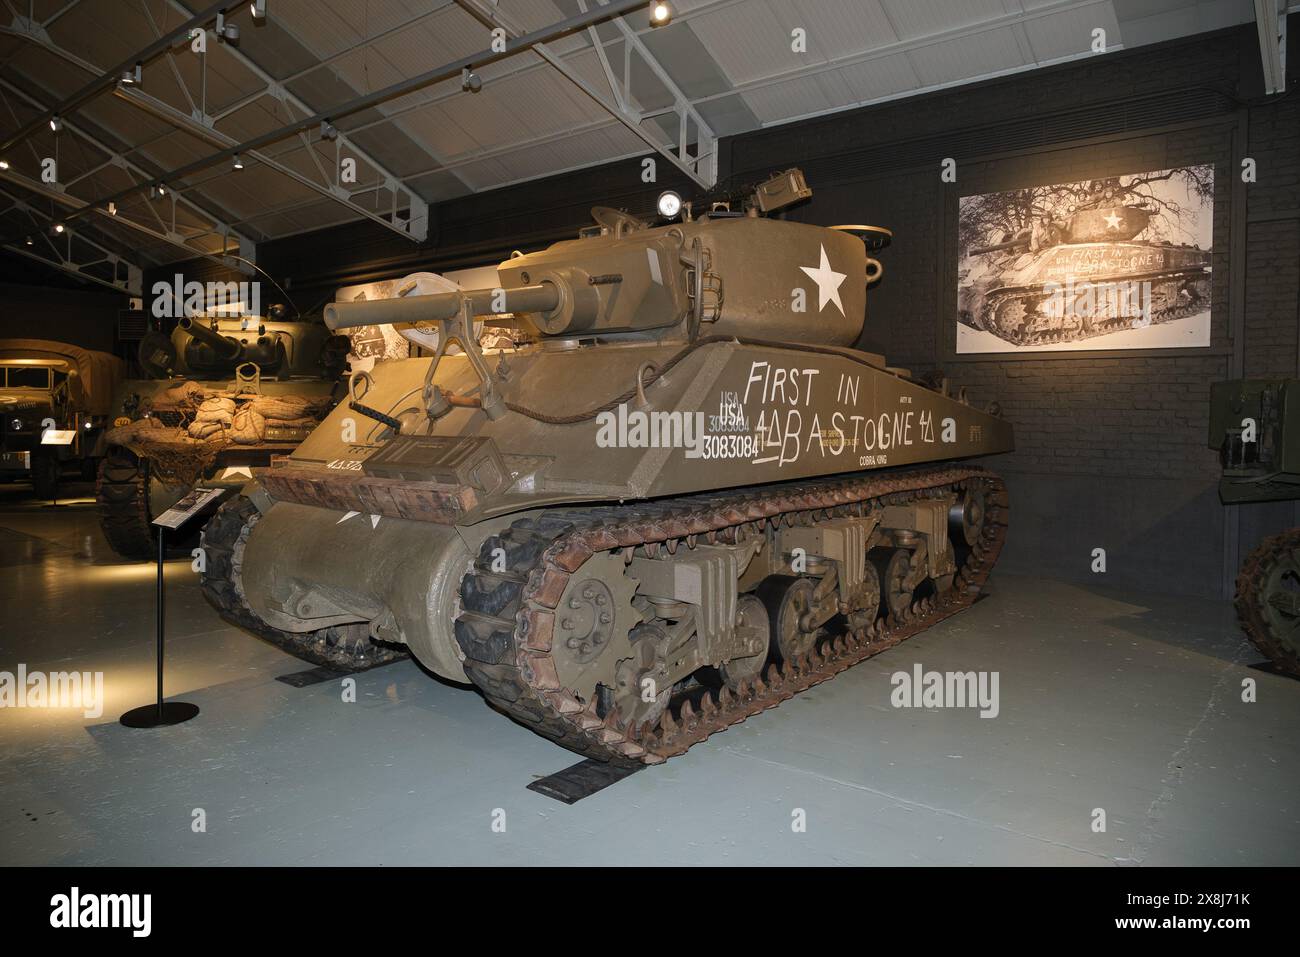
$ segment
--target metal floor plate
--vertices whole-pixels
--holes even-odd
[[[562,802],[571,805],[643,769],[643,767],[620,767],[589,759],[526,785],[528,789]]]

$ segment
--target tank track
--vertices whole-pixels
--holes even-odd
[[[1058,330],[1019,336],[1003,328],[992,318],[1005,301],[1019,299],[1035,302],[1043,297],[1042,292],[1030,287],[1009,287],[991,294],[981,315],[980,327],[1017,346],[1035,346],[1074,342],[1135,328],[1137,321],[1135,317],[1120,316],[1098,322],[1090,331],[1073,334]],[[1176,320],[1206,307],[1207,300],[1199,300],[1154,314],[1151,326]],[[1175,281],[1179,279],[1197,279],[1200,273],[1176,272],[1153,278],[1152,282]]]
[[[137,457],[128,451],[117,447],[110,449],[100,464],[96,485],[96,495],[101,528],[112,549],[123,558],[146,559],[153,557],[156,550],[156,542],[152,530],[148,504],[148,478]]]
[[[288,633],[270,626],[250,607],[239,584],[243,550],[250,532],[260,515],[252,501],[243,496],[237,496],[221,506],[203,529],[201,540],[206,562],[201,581],[205,596],[224,618],[302,660],[340,672],[357,673],[409,657],[408,653],[399,647],[376,642],[370,637],[365,623],[334,626],[306,633]]]
[[[570,750],[590,758],[621,765],[658,764],[717,733],[822,682],[974,603],[1003,545],[1008,508],[1004,485],[994,474],[974,467],[911,470],[848,480],[828,479],[721,494],[708,494],[627,507],[559,509],[519,521],[484,542],[474,566],[461,583],[461,612],[454,626],[467,674],[497,709]],[[560,684],[550,650],[555,610],[569,578],[597,551],[644,549],[651,558],[661,548],[693,547],[698,539],[732,541],[778,523],[799,524],[864,513],[868,507],[961,490],[975,484],[984,488],[986,499],[984,522],[975,545],[966,550],[951,591],[919,600],[900,618],[879,618],[866,627],[829,634],[814,651],[780,665],[770,664],[762,676],[740,684],[737,690],[682,689],[654,725],[630,726],[614,711],[600,716],[596,700],[585,702]],[[494,549],[504,548],[509,574],[491,571]]]
[[[1300,649],[1294,643],[1294,636],[1281,636],[1275,633],[1265,612],[1271,595],[1265,590],[1272,571],[1281,561],[1290,561],[1293,553],[1300,548],[1300,529],[1293,529],[1264,540],[1247,558],[1239,571],[1236,581],[1235,607],[1241,627],[1252,644],[1282,672],[1300,678]]]

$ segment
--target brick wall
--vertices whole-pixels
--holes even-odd
[[[1161,47],[1100,56],[1049,70],[738,137],[732,144],[733,177],[794,164],[804,166],[816,196],[797,216],[812,223],[867,222],[893,228],[896,241],[881,254],[887,276],[870,298],[868,321],[861,344],[918,373],[941,367],[979,402],[996,399],[1016,429],[1017,451],[986,463],[1005,475],[1013,495],[1013,522],[1004,564],[1014,570],[1165,591],[1219,595],[1244,549],[1297,519],[1291,505],[1257,507],[1237,515],[1217,502],[1218,461],[1206,440],[1210,383],[1240,372],[1260,376],[1297,375],[1300,285],[1300,100],[1293,96],[1257,103],[1258,48],[1254,30],[1242,28]],[[974,358],[954,356],[957,198],[963,195],[1203,163],[1215,165],[1211,348],[1194,352]],[[1256,160],[1258,182],[1238,187],[1237,151]],[[1090,572],[1092,548],[1106,548],[1108,569],[1104,579]],[[939,164],[948,155],[957,160],[957,183],[942,184]]]

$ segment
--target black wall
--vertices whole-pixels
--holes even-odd
[[[752,181],[793,164],[804,167],[816,196],[791,217],[824,224],[863,222],[889,226],[897,239],[882,255],[887,275],[871,298],[862,344],[919,373],[941,367],[983,401],[997,399],[1017,429],[1017,452],[989,462],[1008,478],[1013,498],[1013,530],[1002,562],[1013,570],[1184,593],[1223,595],[1241,556],[1261,536],[1297,521],[1292,505],[1225,508],[1216,500],[1217,460],[1206,444],[1209,384],[1226,377],[1297,375],[1300,266],[1300,100],[1294,95],[1262,99],[1257,34],[1248,26],[1164,45],[1102,55],[1063,66],[742,135],[722,143],[724,186]],[[1216,167],[1212,346],[1186,353],[1073,354],[1068,358],[959,359],[953,355],[956,207],[960,195],[1208,162]],[[335,286],[427,269],[436,271],[499,260],[509,253],[573,235],[595,203],[648,211],[658,191],[669,186],[691,193],[681,181],[664,175],[656,185],[642,184],[639,163],[630,161],[439,204],[428,242],[418,248],[366,222],[263,245],[258,260],[305,309],[328,297]],[[1104,580],[1090,573],[1092,550],[1106,548],[1109,568]],[[1242,157],[1256,160],[1259,181],[1246,185],[1237,175]],[[941,182],[940,163],[946,156],[957,160],[957,183]],[[201,265],[188,278],[213,278]]]
[[[1300,99],[1296,94],[1260,101],[1258,40],[1253,29],[1244,28],[1152,48],[1101,56],[1061,67],[741,137],[731,144],[732,177],[785,164],[802,165],[817,195],[797,216],[813,222],[869,222],[891,227],[897,241],[881,255],[887,276],[871,300],[862,345],[887,353],[891,362],[921,372],[941,367],[979,401],[998,400],[1017,429],[1017,451],[987,463],[1008,477],[1014,517],[1003,567],[1056,576],[1194,594],[1224,594],[1242,555],[1260,538],[1296,521],[1292,505],[1224,509],[1217,500],[1218,462],[1206,438],[1210,382],[1232,376],[1296,376],[1300,285]],[[958,358],[954,353],[957,199],[963,195],[1202,163],[1215,164],[1212,347],[1178,353],[1072,354],[1068,358]],[[1256,160],[1259,181],[1246,185],[1238,174],[1244,156]],[[1104,580],[1091,571],[1093,548],[1106,549],[1108,570]],[[957,182],[942,183],[939,164],[947,156],[957,160]]]
[[[118,312],[128,306],[128,296],[108,289],[75,289],[0,282],[0,338],[43,338],[67,342],[86,348],[120,354],[115,338]]]

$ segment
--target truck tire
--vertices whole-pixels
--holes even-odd
[[[52,499],[56,496],[61,470],[61,464],[55,455],[44,452],[33,452],[31,456],[31,479],[35,495],[39,499]]]

